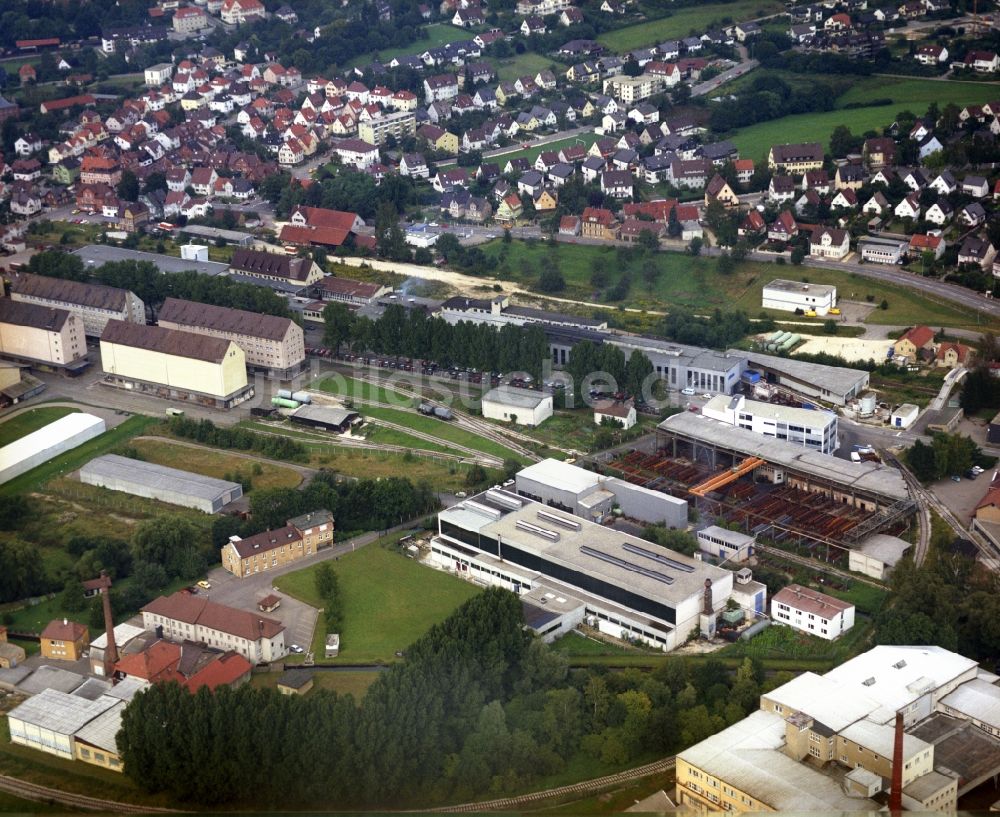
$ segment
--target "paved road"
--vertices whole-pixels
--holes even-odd
[[[593,128],[588,125],[559,131],[524,141],[519,141],[511,145],[481,152],[484,160],[492,159],[519,152],[528,148],[541,147],[556,142],[593,133]],[[447,167],[455,164],[455,159],[435,163],[439,167]]]
[[[692,97],[701,96],[713,91],[726,82],[733,80],[746,74],[756,68],[759,64],[757,60],[747,59],[739,63],[710,80],[693,85],[691,89],[691,93]]]

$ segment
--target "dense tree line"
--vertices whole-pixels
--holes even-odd
[[[181,416],[174,416],[169,422],[169,429],[172,434],[204,444],[222,448],[251,451],[273,459],[292,461],[304,461],[309,456],[306,448],[299,442],[283,436],[261,434],[237,427],[217,427],[212,421],[205,419],[199,421]]]
[[[441,317],[429,317],[420,309],[406,309],[398,304],[391,304],[377,320],[357,316],[341,305],[328,305],[324,311],[325,342],[336,350],[346,344],[356,353],[368,352],[434,361],[441,366],[454,365],[475,368],[481,371],[527,372],[538,378],[541,374],[543,362],[549,357],[548,344],[542,327],[535,325],[520,327],[508,324],[497,331],[493,326],[462,321],[451,325]]]
[[[968,373],[964,379],[960,396],[960,404],[966,414],[974,414],[983,409],[995,409],[1000,408],[1000,379],[993,376],[988,366],[984,363]]]
[[[954,475],[961,475],[975,464],[981,453],[977,445],[967,435],[938,433],[933,435],[929,445],[918,439],[906,452],[907,463],[917,478],[925,483],[945,478]]]
[[[162,273],[150,262],[124,261],[108,262],[92,270],[88,269],[79,256],[57,250],[46,250],[31,257],[26,270],[36,274],[85,282],[94,282],[131,290],[155,313],[167,296],[283,317],[292,316],[286,300],[267,287],[234,281],[227,276],[210,276],[192,270],[167,274]]]
[[[340,591],[338,577],[332,565],[328,561],[317,565],[314,577],[316,590],[323,602],[324,621],[327,633],[339,633],[343,631],[343,604]]]
[[[666,660],[654,671],[569,670],[564,656],[525,634],[519,599],[495,587],[474,598],[406,650],[406,661],[381,674],[357,707],[352,699],[321,690],[301,699],[247,686],[190,695],[174,685],[157,685],[139,694],[126,710],[118,740],[127,773],[141,788],[208,805],[252,800],[255,804],[310,805],[337,803],[339,807],[413,807],[512,791],[564,769],[568,761],[581,754],[615,765],[669,752],[700,740],[741,718],[757,706],[763,671],[748,660],[731,676],[717,660],[694,667],[680,660]],[[267,767],[248,788],[244,769]]]
[[[662,335],[673,340],[686,344],[721,349],[727,348],[752,332],[766,331],[773,327],[773,323],[753,323],[744,311],[724,312],[716,308],[711,317],[699,317],[683,310],[672,310],[663,320],[659,328]]]
[[[815,82],[811,86],[793,87],[779,77],[772,75],[764,75],[753,80],[746,91],[733,100],[728,99],[713,106],[710,118],[710,128],[716,132],[725,132],[756,123],[777,119],[794,114],[833,110],[836,100],[836,95],[830,86],[821,82]]]
[[[371,175],[340,167],[335,175],[321,168],[311,185],[303,187],[288,173],[276,173],[263,180],[258,187],[260,195],[274,206],[278,218],[285,218],[298,205],[312,206],[354,212],[366,220],[374,219],[380,204],[389,204],[398,212],[402,212],[408,204],[416,202],[412,180],[396,174],[388,175],[377,186]]]

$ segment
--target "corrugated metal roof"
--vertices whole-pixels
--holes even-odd
[[[239,483],[210,477],[165,466],[112,454],[108,454],[95,458],[81,468],[81,477],[113,479],[130,482],[154,491],[171,492],[213,501],[241,487]]]
[[[47,729],[62,735],[71,735],[98,716],[120,702],[103,696],[95,701],[73,695],[54,689],[45,689],[27,700],[8,713],[8,717],[20,720],[41,729]]]

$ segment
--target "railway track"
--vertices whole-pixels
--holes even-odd
[[[53,803],[86,810],[122,814],[181,813],[176,810],[159,807],[146,806],[99,798],[67,792],[4,775],[0,775],[0,789],[20,798],[37,802]]]
[[[805,567],[827,573],[849,581],[862,583],[878,589],[886,589],[884,584],[861,575],[840,569],[829,564],[811,558],[798,555],[773,546],[763,545],[758,542],[755,546],[756,549]]]
[[[578,783],[507,798],[461,804],[453,806],[435,808],[434,811],[455,813],[493,811],[514,811],[530,805],[536,805],[547,800],[556,799],[574,795],[585,796],[597,793],[656,774],[664,773],[674,768],[676,764],[676,758],[672,756],[636,768]]]

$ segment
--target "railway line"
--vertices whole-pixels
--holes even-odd
[[[37,802],[54,803],[84,810],[122,814],[181,813],[174,809],[162,808],[92,797],[68,792],[40,785],[5,775],[0,775],[0,790],[24,799]]]
[[[636,768],[586,781],[518,796],[435,808],[434,811],[454,813],[494,811],[515,811],[528,806],[537,805],[547,800],[559,799],[569,796],[577,795],[581,798],[647,777],[672,770],[676,764],[676,758],[672,756]]]

